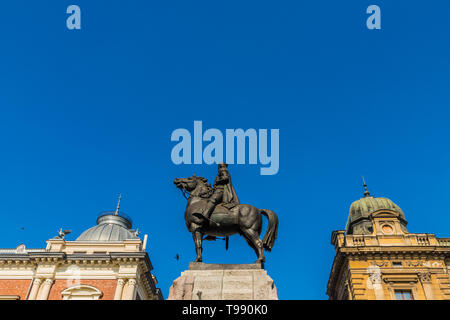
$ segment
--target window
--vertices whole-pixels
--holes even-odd
[[[395,294],[396,300],[413,300],[412,291],[410,290],[395,290]]]
[[[392,266],[395,267],[402,267],[402,262],[392,262]]]
[[[64,300],[97,300],[102,296],[102,292],[98,289],[92,286],[86,285],[78,285],[66,289],[61,293],[63,297]]]

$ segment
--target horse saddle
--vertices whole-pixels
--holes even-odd
[[[231,207],[230,207],[226,204],[218,204],[214,209],[212,214],[229,214],[230,212]]]
[[[230,214],[230,209],[235,206],[231,204],[221,204],[223,203],[216,205],[212,213],[213,214]],[[202,215],[206,209],[206,205],[205,202],[201,201],[196,203],[191,206],[191,212],[195,215],[199,214]]]

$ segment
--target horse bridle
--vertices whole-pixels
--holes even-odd
[[[185,188],[183,187],[178,189],[182,190],[181,191],[183,196],[187,201],[191,195],[191,192],[187,192]],[[208,197],[212,194],[212,190],[209,190],[201,194],[195,196],[197,196],[203,198],[210,198]]]
[[[178,188],[181,190],[182,194],[186,200],[189,200],[189,198],[191,195],[191,193],[188,193],[185,188]],[[209,197],[212,192],[212,190],[208,190],[207,192],[202,194],[198,195],[200,197],[205,198]],[[216,226],[220,227],[220,224],[216,222],[205,216],[204,216],[206,219],[215,224],[216,224]],[[208,196],[205,196],[205,194],[208,194]],[[185,195],[187,194],[188,196]]]
[[[190,193],[189,193],[183,188],[179,188],[182,193],[183,196],[187,201],[190,196]],[[185,195],[188,194],[188,196]]]

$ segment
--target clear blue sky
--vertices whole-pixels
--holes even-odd
[[[365,176],[372,195],[390,197],[404,210],[411,232],[435,233],[442,237],[449,236],[450,191],[449,144],[450,4],[446,1],[234,1],[105,1],[3,0],[0,5],[0,183],[1,247],[14,247],[23,242],[29,247],[44,247],[46,239],[54,237],[60,227],[74,230],[68,239],[73,240],[85,229],[94,225],[98,212],[114,209],[118,193],[123,193],[122,210],[134,218],[135,226],[149,235],[148,251],[165,298],[171,283],[195,256],[191,235],[185,228],[183,216],[185,201],[172,183],[173,178],[190,176],[194,172],[213,180],[216,172],[216,166],[172,164],[170,135],[176,127],[192,130],[193,120],[202,120],[205,128],[280,128],[280,172],[274,176],[259,176],[259,166],[241,165],[229,166],[240,201],[276,211],[280,220],[279,236],[272,253],[267,254],[266,270],[275,281],[281,299],[326,299],[325,290],[334,254],[330,241],[331,231],[344,228],[351,202],[362,196],[361,176]],[[249,263],[255,260],[254,253],[240,236],[233,236],[227,253],[223,241],[205,243],[204,262]],[[82,9],[82,31],[66,30],[66,7],[77,3]],[[370,31],[366,28],[366,7],[371,4],[380,5],[382,13],[382,30]],[[179,252],[180,262],[173,258]]]

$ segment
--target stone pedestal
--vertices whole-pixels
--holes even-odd
[[[218,264],[190,263],[189,270],[182,272],[181,276],[175,280],[169,290],[169,295],[168,300],[278,300],[277,291],[273,281],[268,275],[261,264]]]

